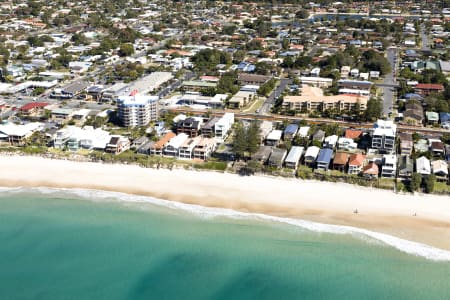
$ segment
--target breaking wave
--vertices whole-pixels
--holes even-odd
[[[377,241],[394,248],[402,252],[435,261],[450,261],[450,251],[437,248],[424,244],[403,239],[386,234],[355,227],[349,226],[327,224],[303,220],[299,219],[278,217],[259,213],[251,213],[243,212],[222,208],[213,208],[192,204],[188,204],[145,196],[140,196],[122,193],[97,190],[83,189],[43,188],[4,188],[0,187],[0,192],[5,192],[13,194],[18,193],[31,193],[50,194],[63,197],[72,196],[97,202],[115,202],[119,201],[139,203],[145,203],[176,210],[183,211],[202,218],[215,218],[222,217],[230,219],[234,219],[263,221],[281,224],[285,224],[308,230],[313,232],[346,235],[350,235],[361,238]]]

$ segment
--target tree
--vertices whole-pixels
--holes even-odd
[[[235,132],[233,139],[232,147],[233,151],[238,159],[244,157],[247,146],[245,129],[241,121],[236,125]]]
[[[252,154],[256,153],[259,148],[260,141],[260,137],[259,130],[260,130],[258,122],[254,121],[253,121],[248,129],[246,133],[247,147],[247,151],[251,154]]]
[[[367,108],[365,112],[364,111],[364,116],[365,120],[369,121],[373,121],[381,117],[383,108],[381,100],[374,98],[372,98],[368,100],[367,104]]]
[[[124,43],[126,44],[121,44],[120,47],[119,52],[119,56],[123,57],[132,55],[133,53],[134,55],[134,48],[132,44],[130,43]]]
[[[424,182],[425,188],[425,192],[428,193],[432,193],[434,191],[434,187],[435,185],[436,179],[435,175],[429,175],[425,178]]]
[[[421,174],[417,173],[413,173],[410,182],[410,188],[411,192],[417,191],[421,184],[422,180]]]
[[[307,19],[309,17],[309,13],[306,9],[302,9],[296,12],[296,18],[301,19]]]

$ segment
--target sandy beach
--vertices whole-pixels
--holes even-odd
[[[407,195],[395,194],[391,191],[372,189],[348,184],[253,176],[243,177],[233,174],[179,170],[155,169],[142,168],[138,166],[79,162],[24,156],[0,156],[0,187],[40,187],[96,189],[151,196],[168,200],[205,206],[227,208],[240,211],[262,213],[275,216],[296,218],[330,224],[347,225],[390,234],[402,238],[450,250],[450,200],[448,196],[423,195]],[[353,213],[357,208],[358,214]]]

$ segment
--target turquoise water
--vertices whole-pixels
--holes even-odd
[[[271,222],[223,217],[200,217],[184,211],[167,208],[152,204],[119,202],[114,196],[88,201],[70,192],[43,192],[29,190],[25,191],[1,191],[0,196],[0,299],[450,299],[450,262],[436,262],[404,253],[378,242],[354,236],[312,232],[293,226]]]

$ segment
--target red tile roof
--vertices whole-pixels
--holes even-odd
[[[362,134],[363,133],[362,130],[348,129],[345,132],[345,138],[355,139],[360,137]]]
[[[429,84],[421,83],[415,86],[416,89],[433,90],[443,90],[444,88],[445,87],[441,84]]]
[[[42,108],[48,105],[48,103],[44,102],[30,102],[32,103],[28,103],[19,108],[20,111],[27,111],[36,108]]]
[[[352,154],[350,157],[349,161],[349,165],[356,166],[361,166],[363,164],[365,157],[363,154],[357,153],[359,154]]]

